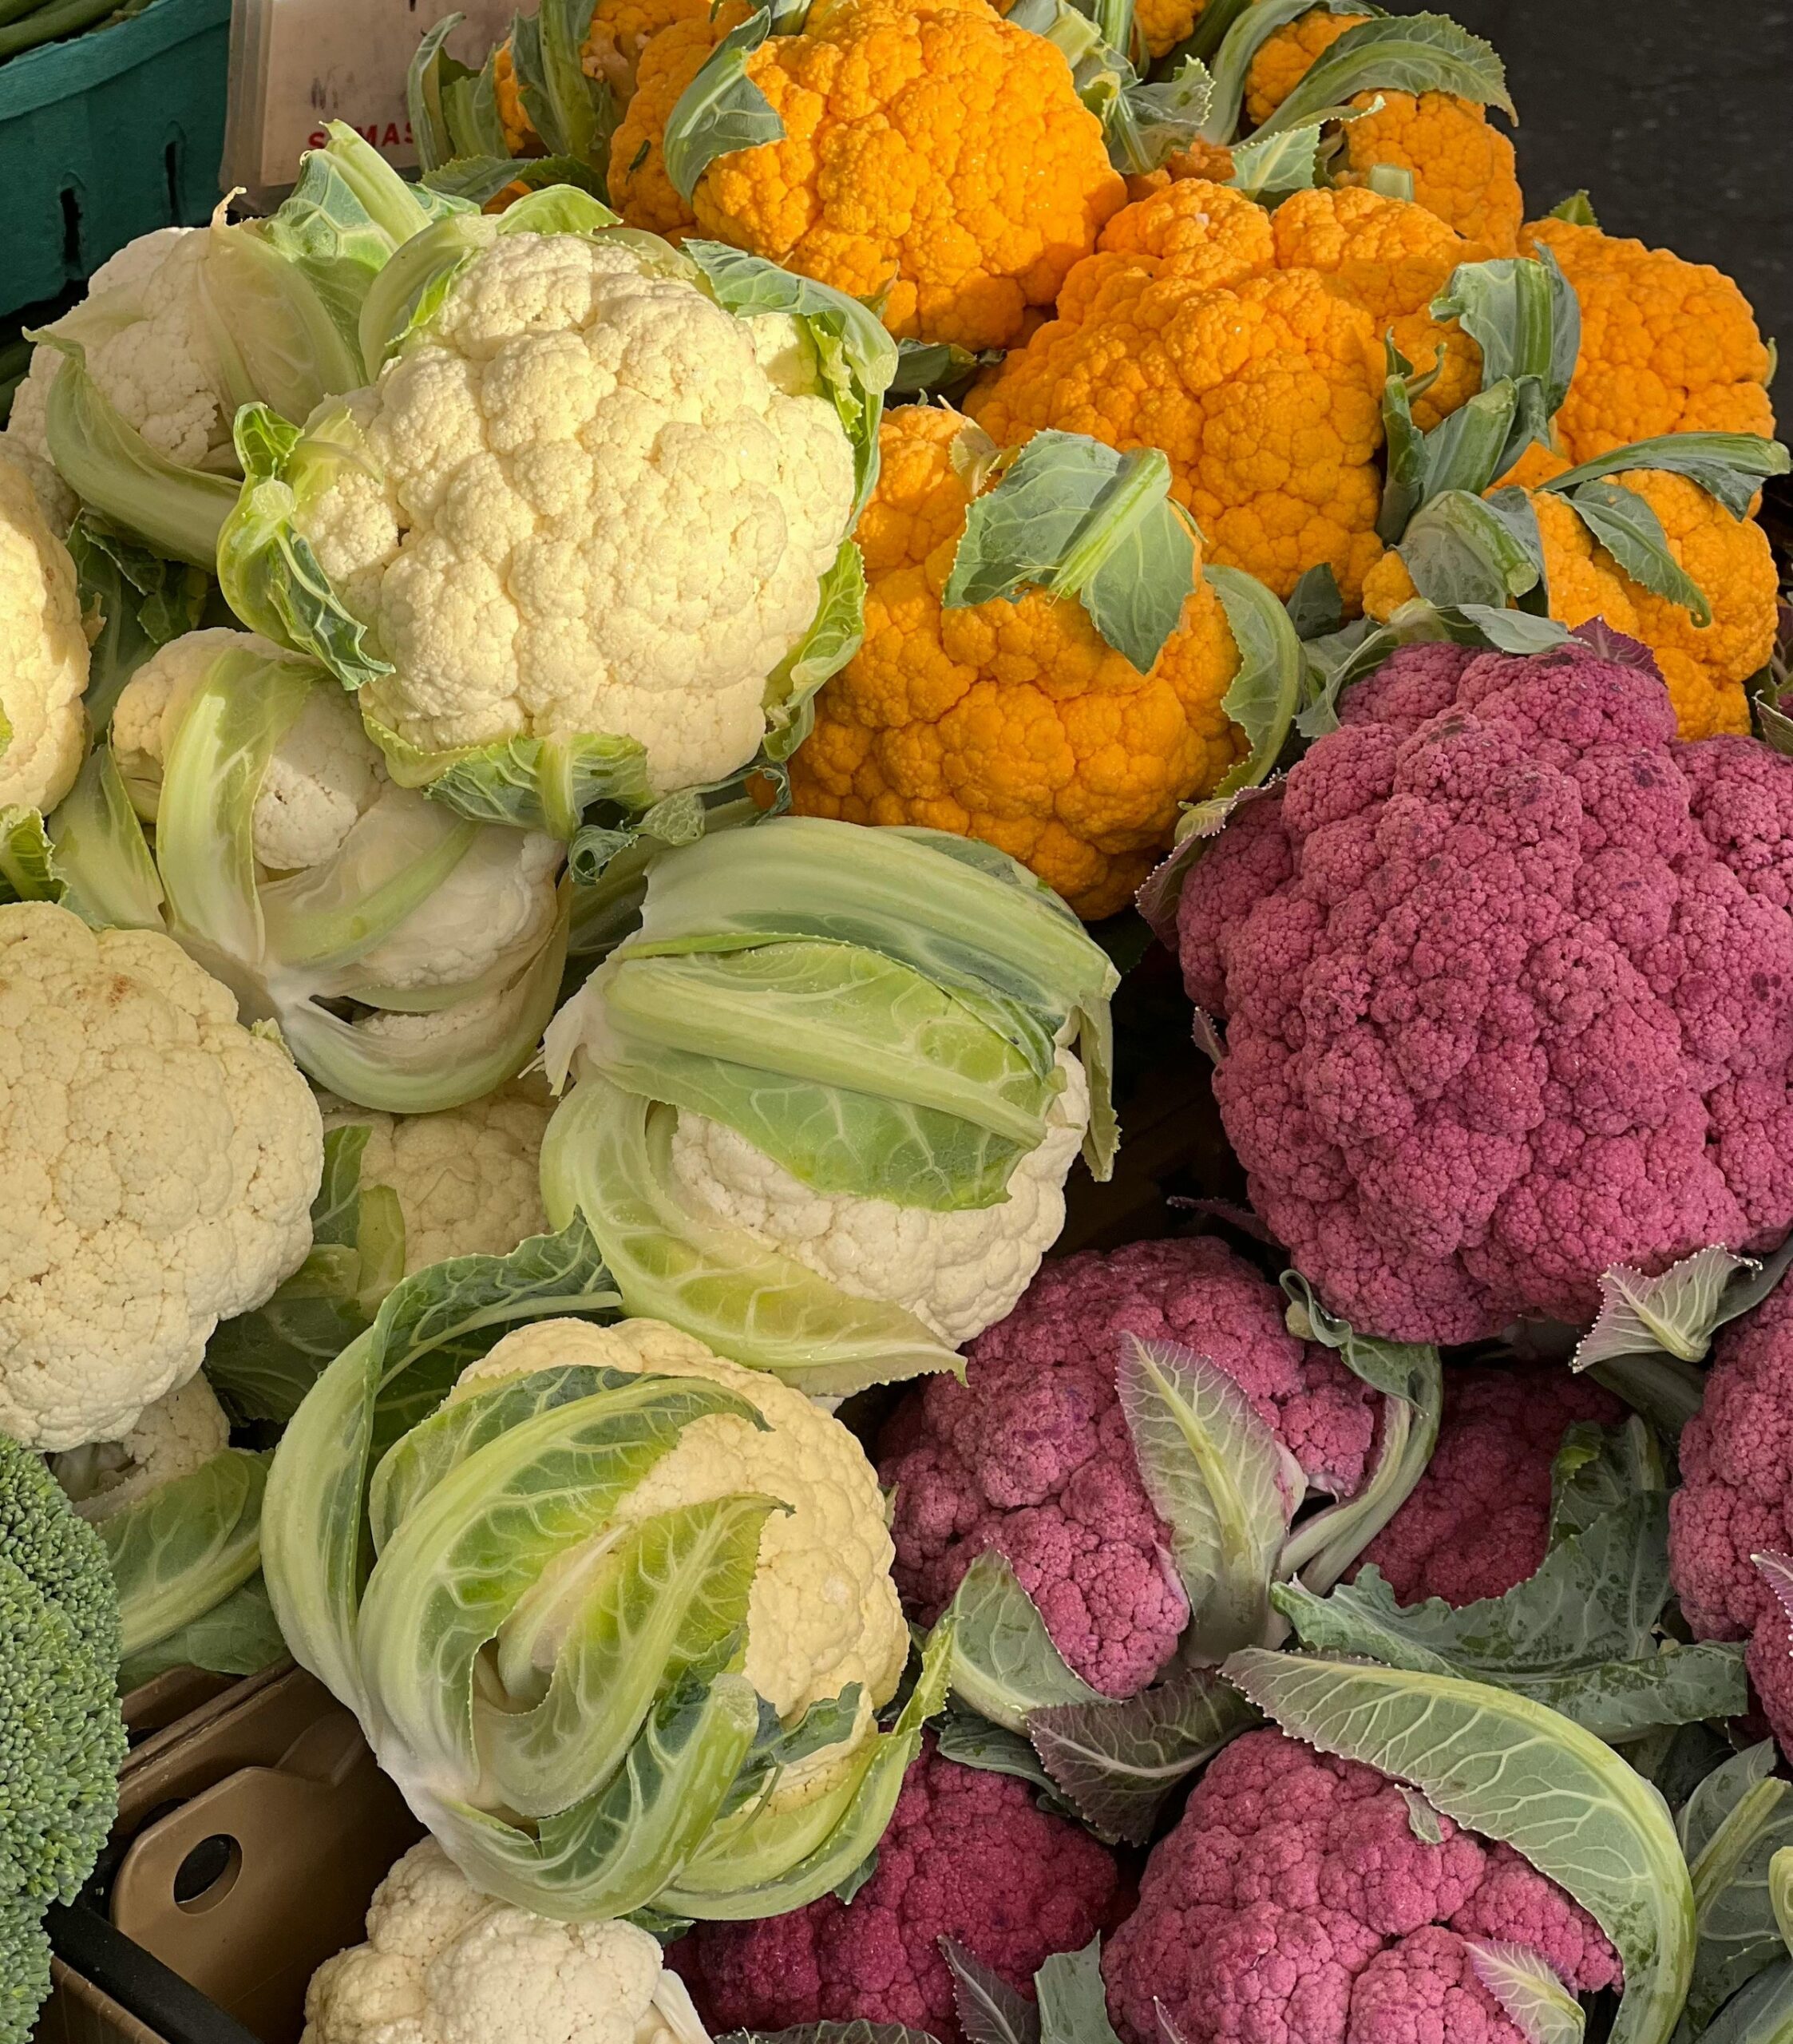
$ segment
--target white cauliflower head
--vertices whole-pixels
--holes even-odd
[[[335,1955],[315,1974],[307,1991],[303,2044],[707,2044],[706,2034],[679,1978],[663,1967],[659,1945],[650,1934],[622,1919],[580,1924],[556,1922],[489,1899],[473,1888],[435,1841],[425,1840],[395,1864],[374,1895],[367,1915],[368,1943]]]
[[[778,1498],[792,1509],[765,1521],[749,1606],[746,1678],[785,1721],[853,1682],[862,1685],[861,1725],[894,1691],[908,1653],[908,1638],[891,1573],[894,1553],[875,1473],[853,1435],[798,1391],[716,1355],[698,1341],[659,1321],[637,1318],[607,1328],[575,1321],[540,1321],[510,1333],[461,1377],[457,1395],[508,1377],[572,1363],[710,1380],[753,1403],[769,1424],[763,1432],[734,1416],[715,1415],[695,1420],[623,1500],[616,1517],[631,1524],[674,1507],[751,1491]],[[544,1636],[544,1652],[559,1645]]]
[[[54,328],[81,342],[89,370],[101,390],[152,448],[180,465],[229,469],[233,412],[228,384],[207,322],[202,272],[209,244],[207,229],[157,229],[128,244],[94,273],[82,303]],[[55,348],[42,343],[34,351],[28,374],[17,391],[6,432],[45,461],[50,459],[46,420],[49,390],[65,358]]]
[[[371,464],[344,463],[295,519],[351,608],[372,627],[396,671],[365,688],[366,710],[411,743],[433,751],[527,736],[621,734],[645,746],[650,780],[660,790],[723,778],[751,758],[763,734],[766,680],[801,638],[817,608],[819,582],[850,526],[854,488],[852,449],[790,321],[735,319],[651,253],[619,238],[519,234],[498,240],[458,277],[443,311],[349,406],[365,434]]]
[[[53,1474],[82,1518],[97,1523],[135,1503],[164,1485],[194,1472],[228,1448],[230,1423],[204,1377],[196,1376],[147,1407],[121,1439],[64,1452],[51,1458]]]
[[[51,529],[30,476],[18,463],[0,457],[0,711],[8,731],[0,755],[0,802],[47,810],[60,802],[76,779],[87,748],[83,700],[89,675],[89,643],[84,628],[75,565],[65,545]]]
[[[148,1405],[194,1374],[216,1321],[258,1305],[303,1262],[311,1244],[310,1206],[322,1175],[322,1121],[310,1090],[281,1045],[240,1026],[232,996],[164,934],[137,930],[94,930],[62,909],[42,903],[0,907],[0,1428],[37,1448],[60,1449],[125,1436]]]
[[[852,1295],[900,1305],[948,1345],[959,1346],[1005,1317],[1016,1303],[1064,1224],[1063,1185],[1087,1127],[1090,1099],[1083,1066],[1069,1052],[1060,1051],[1057,1065],[1065,1083],[1046,1112],[1046,1136],[1015,1164],[1003,1199],[989,1208],[944,1212],[905,1206],[875,1198],[822,1194],[812,1190],[724,1123],[682,1112],[671,1141],[672,1176],[698,1208],[789,1255]]]
[[[405,1274],[449,1258],[473,1254],[506,1255],[525,1238],[548,1229],[540,1188],[540,1151],[553,1103],[540,1075],[511,1083],[457,1109],[413,1116],[369,1112],[333,1100],[323,1102],[324,1129],[364,1125],[370,1131],[360,1168],[362,1184],[386,1186],[396,1194],[405,1226]]]
[[[511,975],[541,943],[556,920],[560,847],[551,836],[497,826],[481,828],[434,890],[382,941],[358,957],[356,976],[366,987],[407,992],[464,986],[494,972]],[[299,715],[275,746],[255,804],[252,825],[255,858],[269,874],[286,874],[321,866],[343,851],[357,826],[366,822],[368,837],[403,830],[425,810],[426,795],[394,784],[350,695],[321,671]],[[146,822],[156,820],[168,753],[194,696],[223,656],[236,652],[273,661],[295,658],[255,633],[210,628],[182,636],[160,649],[135,673],[120,695],[109,728],[112,748],[134,806]]]
[[[358,969],[365,984],[410,991],[467,984],[509,961],[513,968],[542,943],[557,914],[556,881],[563,850],[548,834],[494,826],[480,829],[469,848],[431,895],[386,940],[363,955]],[[415,790],[393,788],[383,798],[387,804],[420,804],[428,798]]]
[[[313,689],[299,717],[275,750],[255,806],[255,855],[271,872],[291,871],[320,864],[332,855],[388,785],[382,755],[366,734],[350,696],[338,687]],[[134,805],[146,821],[153,822],[168,749],[191,701],[221,655],[235,651],[272,660],[290,657],[259,634],[208,628],[180,636],[158,650],[133,676],[119,696],[110,727],[112,747]]]

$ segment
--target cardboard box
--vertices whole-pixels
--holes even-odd
[[[394,1788],[379,1772],[354,1719],[311,1677],[291,1667],[239,1682],[149,1738],[131,1755],[121,1780],[121,1812],[111,1843],[81,1903],[51,1924],[60,1952],[52,1998],[39,2024],[38,2044],[297,2044],[307,1982],[323,1959],[362,1939],[366,1907],[378,1880],[422,1832]],[[155,2027],[143,2019],[160,1995],[162,2005]]]

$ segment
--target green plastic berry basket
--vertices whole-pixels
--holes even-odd
[[[226,103],[231,0],[155,0],[139,15],[0,64],[0,315],[60,295],[132,239],[162,226],[203,224],[217,204]]]

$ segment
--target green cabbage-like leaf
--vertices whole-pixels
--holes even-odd
[[[120,533],[97,513],[89,510],[78,515],[65,540],[77,568],[83,613],[100,628],[90,648],[89,684],[82,701],[92,730],[103,736],[118,696],[136,670],[168,641],[199,628],[215,590],[208,572],[189,564],[166,559]]]
[[[1324,1751],[1354,1759],[1421,1789],[1434,1805],[1466,1828],[1507,1843],[1588,1910],[1615,1945],[1625,1963],[1625,1993],[1611,2034],[1613,2044],[1668,2044],[1692,1977],[1695,1946],[1693,1895],[1686,1864],[1660,1795],[1610,1748],[1561,1715],[1506,1690],[1459,1678],[1248,1648],[1229,1658],[1224,1672],[1285,1730]]]
[[[1697,2026],[1709,2022],[1726,2000],[1756,1973],[1784,1958],[1787,1949],[1776,1910],[1771,1872],[1775,1857],[1793,1844],[1793,1785],[1773,1773],[1778,1757],[1772,1740],[1762,1742],[1724,1764],[1700,1783],[1678,1816],[1678,1829],[1691,1869],[1700,1943],[1688,2000],[1688,2017]]]
[[[961,1944],[944,1935],[939,1943],[952,1976],[955,2010],[966,2044],[1039,2044],[1040,2029],[1039,2008]]]
[[[773,31],[770,10],[762,7],[722,38],[676,102],[667,121],[663,145],[667,176],[687,205],[704,171],[719,156],[782,140],[786,133],[782,121],[746,71],[746,57],[763,44]]]
[[[1271,1582],[1290,1519],[1306,1487],[1298,1468],[1232,1377],[1210,1361],[1169,1344],[1122,1337],[1115,1386],[1143,1484],[1156,1511],[1171,1527],[1173,1555],[1190,1609],[1188,1647],[1205,1661],[1264,1637]]]
[[[46,426],[52,462],[81,501],[101,513],[117,528],[162,557],[209,569],[239,492],[233,479],[180,466],[154,449],[121,414],[87,368],[81,343],[47,331],[28,336],[56,349],[63,357],[47,399]]]
[[[1110,1843],[1148,1844],[1167,1796],[1231,1739],[1257,1721],[1257,1713],[1237,1691],[1209,1669],[1178,1670],[1130,1699],[1042,1706],[1028,1713],[1027,1732],[1054,1786],[1090,1829]]]
[[[1530,2044],[1580,2044],[1585,2029],[1585,2014],[1580,2002],[1546,1963],[1528,1946],[1478,1939],[1466,1939],[1474,1975]]]
[[[1225,566],[1207,565],[1202,575],[1218,599],[1240,656],[1240,667],[1221,701],[1223,712],[1245,732],[1250,747],[1246,757],[1227,770],[1209,799],[1222,800],[1266,778],[1279,759],[1300,703],[1307,669],[1298,630],[1290,613],[1257,578]]]
[[[551,1219],[564,1226],[581,1215],[600,1245],[631,1313],[674,1324],[709,1345],[817,1396],[845,1395],[872,1384],[963,1366],[955,1352],[901,1306],[857,1297],[745,1232],[691,1206],[673,1178],[669,1161],[675,1111],[617,1088],[596,1075],[584,1078],[556,1111],[543,1146],[543,1194]]]
[[[1593,1422],[1577,1421],[1566,1429],[1553,1464],[1551,1503],[1546,1551],[1589,1530],[1602,1518],[1625,1507],[1637,1495],[1664,1491],[1668,1486],[1660,1452],[1650,1427],[1634,1414],[1620,1426],[1609,1429]]]
[[[1597,545],[1605,548],[1627,578],[1688,612],[1697,627],[1711,624],[1712,608],[1704,592],[1675,559],[1657,514],[1645,497],[1614,481],[1597,479],[1584,483],[1566,497]]]
[[[259,1523],[267,1472],[266,1457],[243,1450],[225,1449],[191,1472],[158,1486],[142,1497],[97,1522],[118,1593],[124,1654],[127,1659],[160,1643],[212,1610],[254,1576],[260,1563]]]
[[[544,830],[567,841],[576,833],[586,811],[601,802],[639,811],[653,801],[642,743],[619,735],[587,733],[554,739],[522,736],[476,747],[432,751],[414,746],[370,715],[363,722],[384,754],[390,777],[400,786],[426,788],[432,799],[476,822]]]
[[[120,1666],[119,1687],[124,1695],[172,1668],[190,1668],[243,1677],[263,1672],[286,1658],[286,1647],[273,1614],[263,1580],[259,1572],[214,1607],[151,1646],[127,1658]]]
[[[378,652],[366,627],[349,611],[295,520],[309,500],[326,488],[341,465],[365,459],[359,430],[346,410],[338,410],[301,430],[264,406],[245,406],[236,423],[236,442],[243,476],[240,493],[214,536],[218,579],[232,608],[247,625],[289,649],[316,660],[350,690],[393,669]]]
[[[1260,50],[1276,32],[1312,10],[1314,0],[1209,0],[1186,47],[1188,53],[1210,62],[1212,78],[1210,102],[1201,134],[1210,144],[1230,144],[1238,127],[1250,69]],[[1347,11],[1347,0],[1323,0],[1331,12]]]
[[[1333,107],[1360,93],[1378,89],[1415,94],[1438,91],[1479,105],[1493,105],[1516,119],[1500,58],[1491,46],[1442,14],[1419,14],[1372,18],[1349,29],[1321,53],[1258,132],[1260,135],[1299,127],[1316,118],[1316,109]]]
[[[1633,471],[1655,469],[1687,477],[1740,520],[1747,516],[1752,499],[1765,479],[1788,473],[1791,457],[1783,444],[1753,434],[1688,431],[1636,442],[1595,458],[1539,485],[1549,493],[1574,496],[1585,484]]]
[[[856,541],[844,539],[835,560],[821,580],[817,610],[802,638],[768,679],[765,695],[769,729],[762,750],[766,759],[786,760],[808,737],[813,724],[813,699],[824,683],[847,665],[858,652],[863,641],[866,588],[863,558]]]
[[[1101,636],[1142,673],[1150,671],[1179,620],[1194,584],[1196,554],[1189,527],[1169,497],[1170,473],[1167,459],[1156,449],[1124,455],[1084,435],[1047,430],[1035,435],[1017,454],[995,488],[972,500],[941,601],[948,608],[999,600],[1015,601],[1027,588],[1080,600]]]
[[[1033,1713],[1054,1706],[1098,1705],[1110,1701],[1073,1672],[1055,1646],[1035,1604],[1000,1552],[990,1548],[978,1555],[967,1571],[948,1609],[953,1627],[951,1685],[954,1695],[991,1722],[1012,1732],[1026,1733]]]

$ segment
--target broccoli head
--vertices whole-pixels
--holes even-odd
[[[1660,675],[1578,642],[1526,658],[1433,644],[1404,648],[1342,698],[1340,728],[1316,742],[1276,791],[1244,805],[1188,879],[1179,907],[1180,951],[1190,996],[1228,1025],[1214,1092],[1259,1211],[1331,1308],[1364,1332],[1411,1341],[1468,1342],[1530,1313],[1582,1324],[1595,1316],[1600,1274],[1621,1262],[1654,1271],[1703,1245],[1751,1248],[1777,1242],[1793,1220],[1793,762],[1736,736],[1682,745]]]
[[[117,1777],[126,1747],[115,1681],[120,1658],[119,1622],[106,1554],[97,1535],[77,1517],[40,1457],[0,1434],[0,2044],[25,2044],[48,1986],[48,1951],[40,1919],[51,1900],[70,1901],[91,1870],[117,1813]]]
[[[1126,1899],[1113,1856],[1079,1826],[1040,1808],[1031,1785],[1010,1776],[972,1769],[940,1757],[931,1737],[908,1772],[891,1824],[878,1848],[876,1870],[849,1905],[830,1895],[794,1912],[755,1922],[703,1923],[672,1955],[713,2030],[774,2031],[821,2021],[859,2018],[923,2029],[945,2044],[960,2044],[952,1981],[939,1939],[950,1937],[1031,1998],[1033,1974],[1052,1953],[1079,1949],[1117,1919]]]
[[[1159,2044],[1158,2004],[1185,2044],[1397,2044],[1449,2037],[1452,2044],[1514,2044],[1460,1956],[1466,1936],[1528,1946],[1575,1992],[1616,1984],[1620,1961],[1592,1918],[1509,1847],[1482,1840],[1435,1811],[1419,1825],[1407,1791],[1368,1765],[1320,1753],[1277,1729],[1265,1729],[1238,1737],[1210,1764],[1175,1828],[1154,1848],[1142,1880],[1138,1907],[1109,1942],[1102,1962],[1111,2014],[1126,2044]]]
[[[932,1624],[979,1553],[999,1550],[1036,1605],[1059,1653],[1083,1679],[1111,1697],[1142,1689],[1171,1658],[1189,1614],[1187,1598],[1170,1562],[1171,1533],[1154,1510],[1140,1477],[1114,1381],[1123,1335],[1169,1341],[1201,1353],[1229,1374],[1293,1455],[1314,1490],[1348,1497],[1360,1483],[1375,1429],[1375,1396],[1328,1351],[1288,1333],[1279,1291],[1216,1239],[1138,1242],[1110,1254],[1086,1251],[1044,1266],[1012,1313],[971,1345],[964,1383],[940,1375],[911,1394],[888,1424],[881,1444],[880,1481],[895,1490],[896,1581],[910,1611]]]
[[[1435,1449],[1422,1477],[1385,1528],[1365,1548],[1362,1559],[1379,1567],[1399,1603],[1409,1606],[1436,1596],[1456,1606],[1501,1595],[1534,1573],[1546,1559],[1554,1459],[1566,1428],[1577,1420],[1613,1424],[1623,1416],[1620,1401],[1591,1380],[1558,1369],[1499,1369],[1460,1366],[1446,1370],[1443,1415]]]

